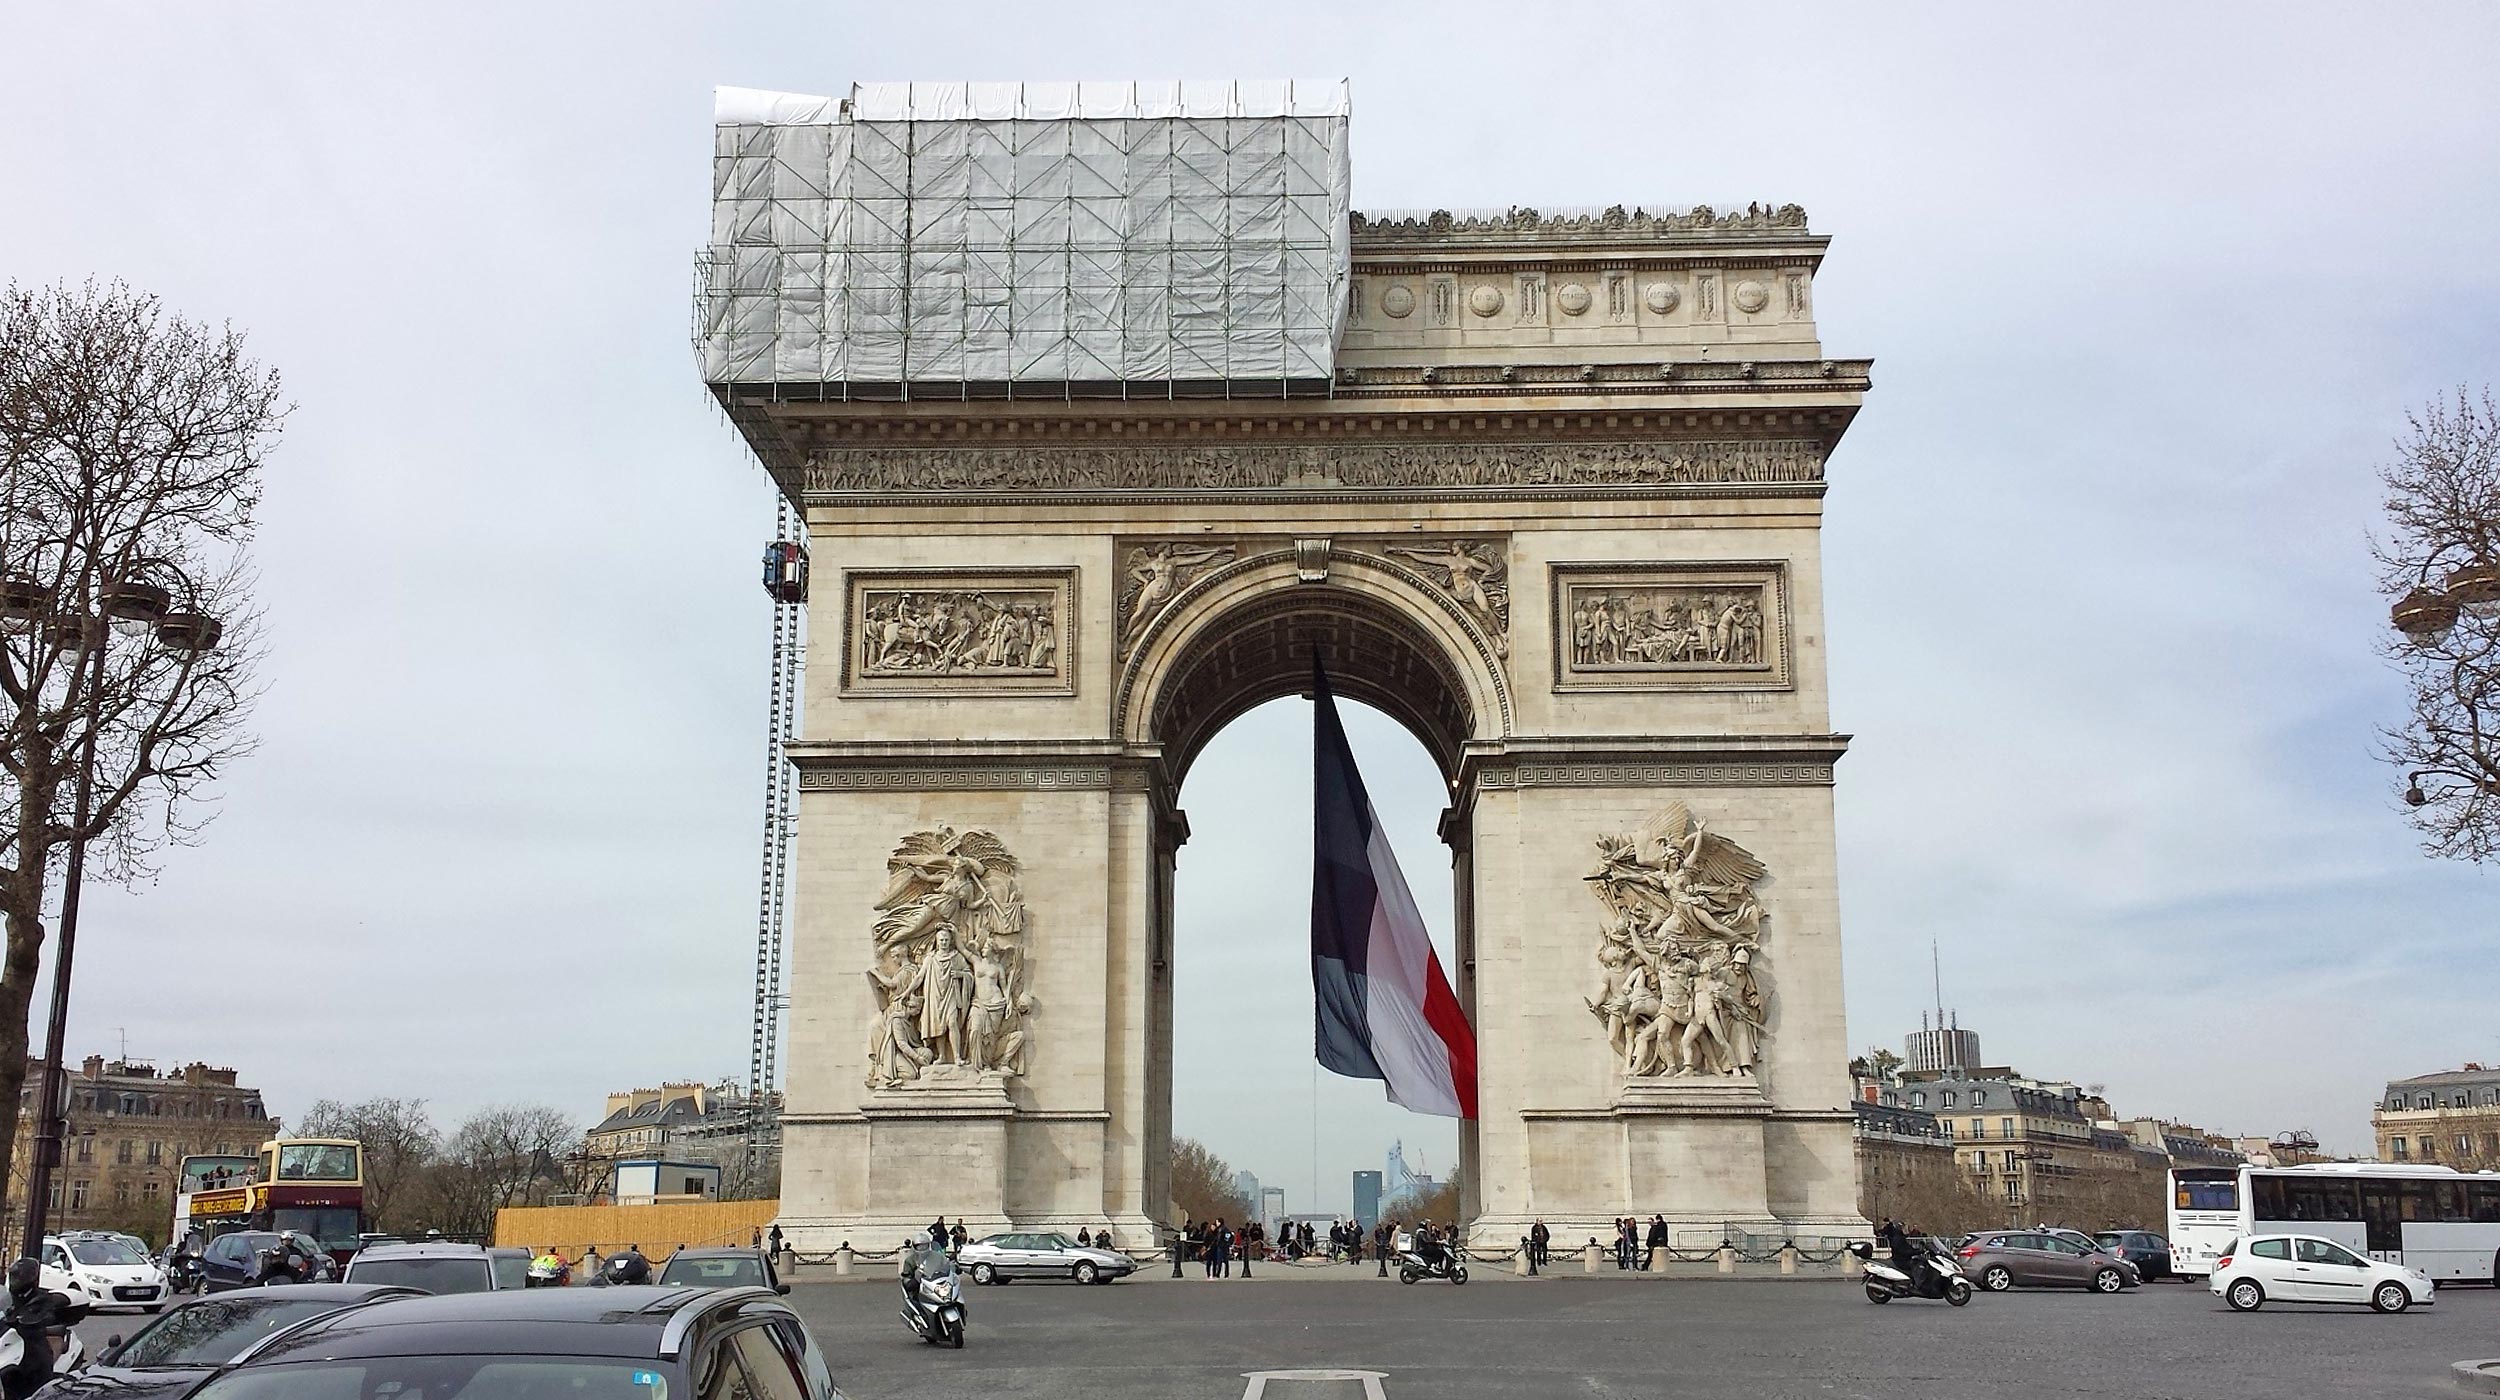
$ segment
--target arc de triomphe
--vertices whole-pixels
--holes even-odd
[[[1351,275],[1331,382],[1304,397],[795,398],[715,381],[715,390],[803,517],[814,562],[799,805],[781,1225],[799,1248],[882,1247],[941,1213],[982,1230],[1114,1224],[1134,1244],[1169,1222],[1174,857],[1190,831],[1176,794],[1206,740],[1251,706],[1305,691],[1315,650],[1341,692],[1399,718],[1430,749],[1450,787],[1441,827],[1456,878],[1458,992],[1479,1035],[1481,1118],[1461,1130],[1465,1208],[1481,1241],[1512,1241],[1536,1218],[1573,1240],[1625,1214],[1807,1234],[1857,1232],[1832,813],[1833,766],[1847,744],[1828,718],[1819,535],[1826,462],[1868,388],[1869,362],[1826,356],[1813,321],[1813,281],[1826,244],[1792,205],[1771,211],[1351,220]]]

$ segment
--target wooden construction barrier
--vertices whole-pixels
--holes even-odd
[[[577,1260],[594,1245],[604,1257],[635,1244],[657,1264],[677,1248],[752,1244],[759,1232],[767,1232],[778,1213],[778,1200],[690,1201],[638,1205],[599,1205],[507,1208],[497,1211],[494,1241],[497,1246],[516,1246],[538,1251],[552,1245],[569,1260]]]

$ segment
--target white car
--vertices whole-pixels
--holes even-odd
[[[41,1286],[65,1295],[70,1302],[97,1310],[136,1309],[149,1313],[159,1312],[170,1298],[164,1271],[144,1252],[116,1236],[99,1233],[74,1233],[46,1238],[41,1260]]]
[[[2271,1235],[2240,1238],[2216,1260],[2209,1287],[2236,1311],[2252,1311],[2271,1301],[2365,1305],[2389,1314],[2435,1302],[2435,1283],[2418,1270],[2365,1257],[2332,1240],[2306,1235]]]

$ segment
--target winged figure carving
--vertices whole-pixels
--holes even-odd
[[[908,833],[888,857],[889,880],[877,900],[871,931],[877,962],[866,973],[878,1008],[869,1038],[870,1087],[887,1089],[929,1076],[1023,1072],[1027,1038],[1022,1019],[1032,1011],[1023,943],[1026,911],[1019,884],[1020,863],[994,832],[941,825]]]
[[[1708,826],[1677,800],[1631,832],[1597,838],[1598,868],[1586,877],[1607,912],[1597,952],[1603,981],[1586,1005],[1607,1027],[1610,1045],[1629,1075],[1753,1074],[1767,1011],[1754,977],[1765,917],[1752,886],[1768,872],[1761,860]]]

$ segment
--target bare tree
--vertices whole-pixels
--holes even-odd
[[[538,1201],[566,1183],[565,1160],[578,1149],[579,1126],[556,1108],[534,1105],[490,1107],[465,1120],[446,1140],[439,1158],[427,1173],[427,1208],[434,1224],[448,1233],[483,1237],[492,1233],[497,1210]]]
[[[421,1099],[378,1097],[351,1104],[326,1099],[315,1102],[295,1129],[300,1136],[352,1138],[364,1146],[366,1216],[373,1229],[396,1232],[408,1223],[399,1219],[407,1205],[407,1189],[441,1149],[440,1138]]]
[[[2374,546],[2399,636],[2384,645],[2403,671],[2410,691],[2409,715],[2402,725],[2384,731],[2383,753],[2405,776],[2404,796],[2430,853],[2482,862],[2500,854],[2500,411],[2487,387],[2479,401],[2460,389],[2452,403],[2436,402],[2408,418],[2408,433],[2397,441],[2397,457],[2381,471],[2389,533]]]
[[[245,751],[257,650],[247,549],[260,496],[262,462],[284,418],[277,375],[244,358],[240,333],[182,320],[126,286],[25,289],[13,283],[0,292],[0,701],[0,918],[6,921],[5,963],[0,965],[0,1103],[18,1103],[26,1078],[30,1005],[46,940],[47,890],[75,844],[98,875],[125,882],[151,874],[156,853],[197,836],[203,817],[197,799],[228,761]],[[19,1114],[0,1114],[0,1159],[13,1158]]]
[[[1232,1184],[1235,1172],[1231,1165],[1192,1138],[1174,1138],[1172,1144],[1171,1194],[1173,1207],[1190,1221],[1205,1221],[1220,1218],[1230,1222],[1242,1222],[1254,1215],[1254,1206],[1239,1195]]]

